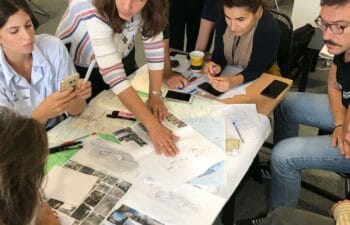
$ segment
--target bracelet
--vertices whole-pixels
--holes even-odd
[[[334,127],[332,133],[334,132],[336,128],[344,126],[342,125],[344,124],[339,124],[335,126]]]
[[[151,96],[152,95],[162,96],[162,91],[160,90],[152,90],[151,92]]]

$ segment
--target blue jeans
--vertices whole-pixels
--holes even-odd
[[[327,135],[322,136],[302,137],[297,137],[298,133],[298,125],[301,124],[312,126],[327,130],[331,130],[334,126],[333,121],[333,116],[329,104],[328,96],[326,94],[296,93],[291,92],[286,95],[284,99],[275,111],[275,121],[274,140],[279,141],[273,149],[271,159],[271,171],[270,208],[274,209],[278,207],[296,207],[299,196],[301,180],[301,171],[305,169],[321,169],[338,172],[350,173],[350,160],[345,159],[340,153],[337,147],[333,148],[331,145],[331,137]]]

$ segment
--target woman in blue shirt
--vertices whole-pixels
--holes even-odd
[[[58,38],[48,35],[41,35],[35,36],[34,28],[30,17],[31,12],[25,0],[2,0],[0,3],[0,105],[11,109],[23,115],[36,119],[50,128],[60,121],[64,112],[74,115],[80,114],[86,105],[85,101],[91,94],[91,85],[89,81],[84,83],[79,79],[77,91],[70,88],[64,91],[59,92],[61,80],[75,72],[74,66],[66,49],[62,42]]]

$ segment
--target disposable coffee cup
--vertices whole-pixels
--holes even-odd
[[[190,59],[190,65],[191,63],[190,69],[194,71],[199,71],[203,68],[202,67],[204,60],[204,56],[205,56],[204,52],[200,51],[193,51],[189,53]]]

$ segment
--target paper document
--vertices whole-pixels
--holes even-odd
[[[130,127],[122,129],[114,133],[121,144],[108,143],[102,140],[95,139],[93,143],[85,144],[83,150],[78,152],[72,159],[78,162],[83,162],[96,168],[103,168],[130,180],[135,179],[135,173],[141,181],[146,178],[166,186],[176,186],[187,182],[195,177],[204,173],[207,169],[226,158],[224,151],[220,148],[206,139],[197,132],[189,125],[174,115],[170,114],[162,124],[180,138],[176,143],[180,153],[175,157],[166,157],[163,155],[158,155],[155,151],[146,130],[143,125],[139,123],[135,124]]]
[[[185,73],[188,69],[190,67],[190,63],[188,59],[187,60],[187,55],[181,54],[175,54],[175,55],[170,57],[170,59],[178,63],[179,64],[175,67],[172,67],[172,70],[177,72],[181,74]]]
[[[47,178],[47,183],[44,184],[44,190],[47,197],[66,202],[75,206],[79,205],[87,195],[97,180],[97,177],[77,172],[73,170],[67,169],[61,167],[55,166],[49,171]]]
[[[252,82],[250,82],[233,87],[223,94],[218,97],[218,99],[232,98],[233,97],[237,95],[245,95],[246,93],[246,88],[254,82],[253,80]]]
[[[71,198],[66,201],[59,200],[50,196],[47,200],[48,205],[56,211],[58,212],[59,218],[63,225],[69,224],[80,225],[92,224],[96,225],[101,224],[103,220],[109,216],[111,211],[128,192],[128,191],[133,185],[127,181],[117,177],[112,176],[100,170],[97,170],[71,160],[65,164],[64,169],[85,175],[94,177],[93,187],[85,195],[83,199],[79,200],[78,204],[71,204]],[[84,182],[79,184],[80,180],[72,182],[76,185],[74,189],[79,189],[85,192]],[[57,186],[60,187],[59,183]]]
[[[162,222],[167,225],[182,225],[205,224],[212,224],[217,216],[217,210],[222,208],[225,203],[225,199],[211,194],[203,190],[201,190],[190,185],[183,185],[177,188],[173,188],[170,190],[164,189],[158,186],[148,184],[138,188],[131,189],[129,195],[124,198],[123,203],[129,205],[154,218]]]

